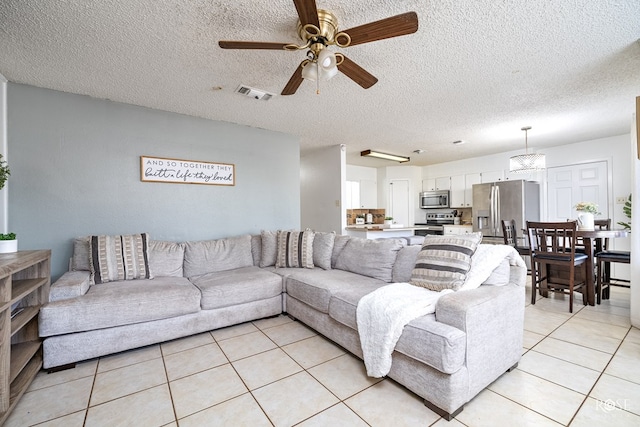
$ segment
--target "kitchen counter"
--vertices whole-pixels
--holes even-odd
[[[366,225],[350,226],[345,228],[346,234],[352,236],[373,239],[399,237],[405,237],[414,235],[415,230],[422,230],[429,229],[425,226],[410,226],[406,227],[402,226],[391,226],[379,224],[370,224]]]

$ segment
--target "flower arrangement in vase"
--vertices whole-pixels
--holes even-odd
[[[595,230],[594,219],[594,215],[600,214],[597,204],[590,202],[579,202],[574,207],[578,213],[577,223],[579,230]]]

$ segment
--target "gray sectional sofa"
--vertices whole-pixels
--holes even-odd
[[[39,319],[40,334],[43,338],[44,369],[56,368],[80,361],[266,317],[287,313],[362,359],[355,310],[361,297],[389,283],[409,281],[421,245],[413,245],[402,239],[369,240],[318,232],[313,240],[313,268],[278,268],[276,232],[265,232],[256,236],[248,235],[216,240],[179,243],[149,240],[148,245],[148,263],[154,278],[91,284],[89,238],[75,239],[70,269],[51,286],[50,302],[41,308]],[[433,313],[413,320],[405,327],[392,355],[393,364],[388,376],[423,398],[427,406],[449,419],[461,410],[464,404],[519,361],[522,350],[526,267],[510,265],[505,258],[500,264],[501,272],[476,289],[453,292],[440,298]]]

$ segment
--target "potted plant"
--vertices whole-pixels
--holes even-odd
[[[621,221],[616,224],[620,225],[626,229],[631,230],[631,212],[632,204],[631,193],[628,198],[623,207],[623,212],[628,219],[629,217],[629,222],[623,222]]]
[[[384,220],[384,224],[389,225],[393,224],[393,217],[387,216],[385,216]]]
[[[594,215],[599,214],[598,205],[594,203],[590,202],[580,202],[576,204],[575,208],[578,213],[578,230],[594,230]]]
[[[357,214],[356,217],[355,224],[358,225],[364,225],[365,223],[365,215],[363,214]]]
[[[8,253],[17,251],[17,241],[15,233],[8,233],[6,234],[0,234],[0,253]],[[0,190],[3,189],[5,185],[10,174],[10,170],[7,164],[3,159],[2,153],[0,156]]]
[[[8,253],[17,252],[17,241],[15,233],[5,233],[7,234],[0,233],[0,253]]]

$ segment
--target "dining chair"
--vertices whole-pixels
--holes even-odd
[[[535,222],[527,221],[527,232],[531,249],[532,287],[532,297],[531,304],[535,304],[536,294],[539,288],[544,297],[548,291],[569,295],[569,311],[573,313],[573,305],[574,291],[580,291],[583,295],[583,303],[586,304],[586,279],[587,275],[586,266],[587,256],[583,253],[576,253],[576,246],[577,242],[575,221],[565,222]]]
[[[521,256],[530,256],[531,252],[529,246],[522,246],[518,245],[516,224],[514,219],[509,220],[502,220],[502,225],[504,244],[514,247]]]
[[[617,251],[608,249],[608,239],[604,239],[601,250],[595,253],[597,271],[596,288],[596,300],[597,304],[601,304],[602,299],[608,299],[610,294],[610,287],[613,281],[625,281],[611,277],[611,263],[617,263],[630,264],[630,251]],[[595,220],[596,227],[600,224],[602,229],[609,230],[611,225],[611,219],[605,220]]]

